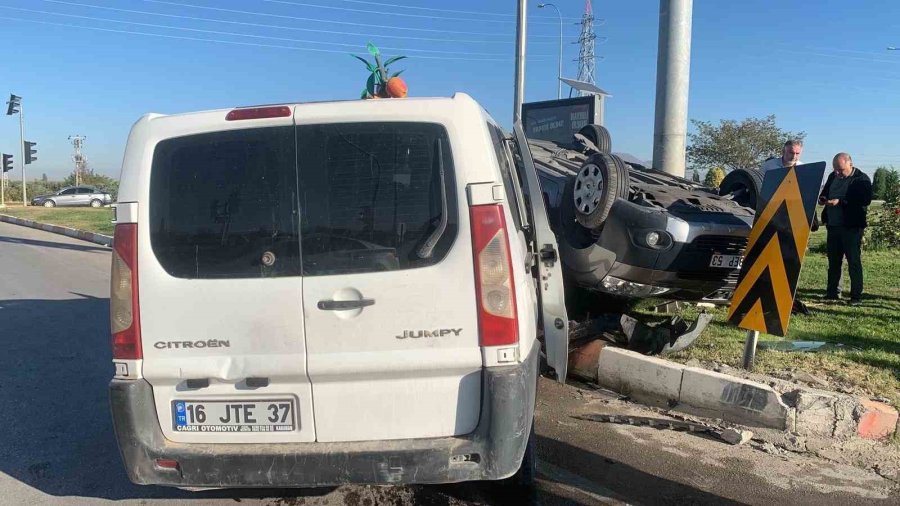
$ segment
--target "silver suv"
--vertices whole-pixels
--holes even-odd
[[[97,208],[111,204],[113,200],[110,194],[92,187],[84,186],[64,187],[55,194],[34,197],[31,201],[31,205],[47,207],[86,206]]]

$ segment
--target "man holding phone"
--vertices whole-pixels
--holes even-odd
[[[819,204],[825,206],[822,216],[822,222],[827,226],[827,245],[828,267],[826,299],[839,301],[841,273],[843,258],[847,258],[849,272],[851,280],[850,305],[860,305],[863,291],[863,271],[861,261],[861,246],[864,229],[867,225],[866,214],[872,199],[872,185],[868,176],[854,166],[849,154],[842,152],[834,156],[833,163],[833,171],[828,177],[819,197]]]

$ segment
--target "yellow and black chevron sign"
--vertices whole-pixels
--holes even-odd
[[[795,293],[802,263],[806,250],[817,199],[826,166],[825,161],[812,164],[799,165],[795,168],[772,170],[766,172],[761,193],[765,203],[762,210],[758,209],[749,239],[742,268],[728,314],[728,321],[742,328],[784,337],[787,332]]]

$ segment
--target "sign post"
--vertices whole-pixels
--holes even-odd
[[[728,314],[728,321],[749,331],[745,347],[743,368],[752,369],[759,332],[784,337],[787,332],[801,267],[805,255],[819,190],[826,166],[825,161],[801,166],[767,171],[761,192],[765,204],[758,209],[748,242],[743,264]]]

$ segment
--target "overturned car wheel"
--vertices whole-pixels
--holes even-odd
[[[575,212],[575,218],[579,224],[588,229],[595,229],[601,226],[606,220],[617,197],[627,197],[628,191],[628,174],[626,165],[616,156],[605,153],[598,153],[589,157],[574,176],[567,183],[564,197],[573,208]]]
[[[578,133],[594,144],[600,152],[607,153],[611,152],[611,137],[609,131],[601,125],[593,124],[588,124],[581,128]]]
[[[763,179],[763,175],[761,171],[750,169],[736,169],[725,176],[720,185],[719,194],[723,196],[731,195],[733,200],[742,206],[754,209],[758,208],[762,187]]]

